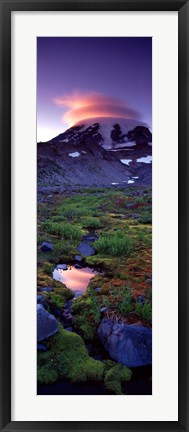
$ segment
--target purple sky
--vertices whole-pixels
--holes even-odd
[[[152,103],[152,39],[148,37],[122,37],[37,37],[37,119],[38,141],[45,141],[64,131],[72,124],[82,118],[100,116],[134,117],[146,122],[151,129]]]

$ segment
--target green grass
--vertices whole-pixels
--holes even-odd
[[[48,221],[43,224],[44,231],[45,230],[47,233],[63,237],[66,240],[81,240],[83,234],[80,228],[69,223],[48,222]]]
[[[107,255],[117,256],[120,255],[128,256],[131,252],[133,248],[133,243],[131,238],[123,233],[122,231],[117,231],[117,232],[109,234],[110,233],[102,233],[100,239],[95,242],[94,243],[94,247],[96,251]]]
[[[54,265],[48,262],[45,262],[43,268],[45,273],[49,275],[52,275],[52,273],[54,269]]]
[[[86,294],[80,298],[75,301],[72,306],[72,310],[74,315],[73,327],[83,336],[86,341],[92,341],[96,334],[97,330],[97,326],[99,325],[101,316],[100,311],[99,305],[95,294],[92,289],[88,289]]]
[[[140,216],[139,221],[141,224],[152,224],[152,216],[151,212],[147,212],[149,213],[144,213]]]
[[[116,288],[112,286],[109,291],[109,295],[111,299],[111,304],[113,308],[115,308],[115,304],[118,312],[122,317],[126,317],[129,313],[136,313],[141,320],[147,321],[152,324],[152,306],[151,299],[146,298],[146,300],[144,304],[140,303],[137,303],[135,299],[132,295],[132,292],[129,284],[126,285],[123,285]]]
[[[97,229],[103,226],[102,220],[101,222],[98,218],[92,217],[87,217],[85,219],[84,218],[83,227],[88,228]]]
[[[152,323],[152,305],[149,303],[145,303],[144,305],[140,303],[137,303],[135,307],[135,311],[142,319],[151,323]]]
[[[115,190],[103,188],[83,189],[76,193],[67,192],[61,195],[53,195],[51,203],[39,202],[38,207],[38,291],[42,287],[49,286],[53,287],[53,292],[43,292],[42,295],[47,305],[49,312],[55,307],[61,310],[64,306],[66,300],[73,298],[73,292],[60,283],[52,279],[52,271],[57,263],[71,263],[76,252],[76,248],[84,234],[91,229],[98,230],[99,240],[93,243],[97,254],[85,258],[86,264],[102,269],[103,273],[94,277],[90,282],[85,294],[72,302],[74,320],[73,327],[79,334],[67,332],[60,326],[60,332],[45,341],[48,349],[46,353],[38,352],[38,384],[52,383],[60,379],[67,379],[72,382],[98,381],[105,384],[106,389],[112,394],[123,394],[123,383],[130,379],[132,373],[126,366],[109,360],[101,362],[90,357],[85,347],[84,340],[91,343],[96,339],[99,325],[102,318],[100,311],[101,307],[108,307],[106,314],[126,321],[130,313],[136,313],[136,319],[152,323],[151,288],[146,282],[146,278],[151,276],[151,196],[150,189],[137,188],[130,190]],[[40,247],[42,241],[50,241],[53,245],[53,252],[41,252]],[[145,301],[144,305],[136,301],[137,295],[143,295]],[[140,216],[134,221],[131,215],[136,212]],[[129,208],[128,204],[136,204],[136,209]],[[101,287],[101,292],[95,292],[95,287]]]

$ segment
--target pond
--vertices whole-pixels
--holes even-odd
[[[62,282],[64,284],[70,289],[75,292],[75,296],[78,297],[78,296],[83,294],[86,290],[91,278],[92,278],[99,273],[92,268],[86,267],[77,268],[73,265],[69,265],[66,270],[62,269],[63,268],[58,268],[59,266],[56,267],[53,272],[53,278],[58,281]]]

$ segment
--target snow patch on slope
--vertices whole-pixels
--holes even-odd
[[[122,159],[120,160],[123,164],[128,165],[129,165],[130,161],[131,162],[133,161],[130,159]]]
[[[69,153],[69,156],[74,157],[79,157],[80,155],[80,153],[78,152],[72,152],[74,153]]]
[[[148,155],[150,156],[142,157],[137,159],[136,162],[140,162],[147,163],[148,164],[152,162],[152,156]]]

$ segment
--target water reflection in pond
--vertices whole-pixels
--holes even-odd
[[[75,266],[69,266],[67,270],[64,270],[60,268],[55,268],[53,272],[53,278],[56,280],[61,282],[67,286],[67,287],[75,292],[81,292],[81,294],[86,291],[88,285],[91,278],[92,278],[99,273],[98,272],[88,267],[80,268],[79,269],[74,267]]]

